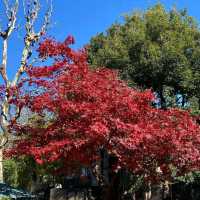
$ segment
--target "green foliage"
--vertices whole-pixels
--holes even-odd
[[[27,189],[32,180],[32,176],[33,176],[35,170],[35,166],[34,162],[30,158],[24,157],[23,158],[17,159],[9,159],[4,161],[4,172],[5,182],[15,187],[18,187]]]
[[[178,177],[177,176],[175,180],[178,181],[188,183],[186,184],[194,183],[194,182],[199,184],[200,186],[200,172],[191,172],[187,174],[184,176]]]
[[[3,168],[4,166],[4,176],[5,182],[12,185],[13,186],[17,186],[17,169],[16,171],[17,166],[16,162],[13,160],[5,160],[4,163]]]
[[[165,89],[171,88],[171,92],[175,97],[178,93],[187,96],[187,101],[192,97],[200,98],[200,47],[199,43],[200,39],[200,33],[198,25],[194,19],[187,14],[186,10],[178,11],[174,9],[168,12],[161,4],[158,4],[144,12],[135,12],[131,15],[125,16],[123,24],[114,24],[107,30],[105,34],[102,33],[92,38],[88,47],[89,61],[93,66],[106,66],[106,67],[118,69],[122,78],[129,81],[130,85],[146,88],[153,88],[153,90],[159,93],[161,100]],[[162,102],[165,104],[171,105],[172,102]],[[198,106],[192,109],[198,110]],[[167,101],[165,98],[163,101]]]
[[[0,200],[11,200],[11,198],[9,197],[0,197]]]
[[[161,99],[162,107],[174,107],[178,106],[185,109],[190,108],[193,114],[200,115],[200,32],[198,24],[192,17],[188,15],[186,10],[177,11],[175,8],[168,12],[160,3],[144,12],[135,12],[130,15],[126,15],[122,24],[116,23],[106,30],[106,33],[101,33],[92,38],[88,47],[88,61],[93,67],[100,66],[105,66],[109,68],[118,69],[122,79],[128,81],[129,85],[141,88],[152,88]],[[189,183],[199,181],[199,173],[192,173],[183,177],[179,177],[174,181],[179,181]],[[131,185],[130,190],[138,190],[134,187],[137,181]],[[140,179],[137,180],[141,183]]]
[[[22,188],[28,190],[37,182],[41,183],[48,183],[50,184],[56,182],[61,182],[62,177],[54,176],[52,175],[55,171],[60,169],[62,167],[60,163],[55,163],[43,165],[38,165],[32,157],[24,156],[17,156],[17,155],[11,159],[4,160],[4,166],[3,164],[4,170],[4,181],[8,184],[14,187],[17,187]],[[31,117],[27,118],[27,122],[33,126],[38,127],[44,127],[48,125],[48,124],[52,122],[53,118],[49,115],[44,120],[41,116],[35,115],[31,115]]]
[[[58,179],[59,181],[59,176],[57,179],[51,175],[54,170],[58,167],[56,163],[49,165],[43,166],[36,164],[36,162],[30,157],[18,157],[20,158],[16,158],[5,160],[4,163],[4,181],[8,184],[14,187],[22,188],[28,190],[30,189],[31,185],[38,181],[41,183],[52,183],[56,180]]]

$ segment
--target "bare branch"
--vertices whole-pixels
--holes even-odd
[[[34,24],[38,16],[38,13],[40,9],[40,5],[39,0],[31,0],[27,6],[25,20],[26,18],[26,22],[25,26],[26,30],[26,35],[24,39],[24,48],[22,54],[21,65],[18,70],[12,82],[12,86],[15,86],[23,73],[25,72],[28,65],[28,61],[32,54],[32,48],[39,40],[45,33],[47,29],[49,24],[50,24],[50,20],[52,12],[52,0],[49,7],[44,17],[44,21],[43,24],[38,32],[36,33],[34,29]]]
[[[9,21],[7,31],[7,37],[9,37],[12,32],[15,28],[16,21],[17,17],[17,13],[19,5],[19,1],[17,0],[15,1],[15,5],[13,7],[12,6],[10,10]]]
[[[38,16],[39,11],[40,9],[40,5],[39,0],[31,0],[33,1],[29,1],[27,5],[27,9],[23,8],[26,10],[25,12],[25,16],[26,22],[25,26],[27,33],[31,33],[34,34],[34,24]]]
[[[15,0],[15,4],[12,6],[9,5],[8,0],[5,0],[3,1],[6,9],[6,12],[5,10],[8,19],[8,23],[6,29],[3,31],[1,31],[0,35],[3,39],[7,39],[15,28],[17,13],[19,5],[19,0]]]
[[[24,16],[26,15],[26,11],[25,0],[22,1],[23,6]]]
[[[7,64],[7,50],[8,52],[7,45],[7,39],[4,39],[3,42],[2,58],[2,63],[0,67],[0,73],[5,83],[6,87],[8,87],[8,79],[6,70]]]
[[[2,105],[0,105],[1,109],[1,117],[2,115],[7,122],[7,116],[6,116]]]
[[[7,110],[6,102],[4,102],[1,106],[0,104],[1,110],[0,125],[1,128],[3,132],[0,135],[0,148],[4,146],[5,146],[5,145],[8,141],[8,119],[6,114]]]
[[[9,5],[8,0],[3,0],[4,5],[5,7],[5,11],[8,19],[9,17]]]
[[[34,64],[44,62],[44,58],[38,58],[37,56],[35,57],[29,62],[29,66],[33,66]]]
[[[53,7],[52,4],[52,0],[51,0],[49,8],[45,15],[44,20],[43,27],[42,25],[41,29],[39,33],[39,36],[41,36],[46,33],[48,27],[50,23],[50,19],[52,14]]]
[[[18,118],[19,120],[19,118],[21,115],[22,107],[17,107],[15,116],[14,117],[12,120],[12,121],[16,121]]]
[[[26,20],[25,26],[26,34],[24,38],[24,47],[19,68],[15,75],[14,79],[10,82],[7,76],[7,68],[8,40],[10,35],[16,28],[17,13],[19,5],[19,0],[15,0],[15,2],[11,7],[9,4],[9,0],[3,0],[4,6],[5,6],[6,14],[8,21],[7,25],[5,29],[0,29],[0,36],[3,40],[2,61],[0,65],[0,73],[5,83],[7,91],[12,87],[16,86],[21,76],[26,70],[28,66],[28,61],[32,54],[32,48],[40,39],[46,32],[49,25],[52,12],[52,0],[50,5],[44,17],[44,21],[39,31],[35,33],[34,26],[36,21],[38,17],[40,6],[39,0],[22,0],[25,1],[27,6],[24,5],[25,20]],[[11,107],[8,102],[10,98],[9,94],[10,93],[6,92],[4,100],[0,106],[1,110],[0,117],[0,126],[3,132],[0,136],[0,148],[4,146],[8,141],[10,137],[8,126],[11,121],[16,120],[20,117],[21,111],[21,107],[16,107],[15,115],[11,115],[10,111]]]
[[[8,142],[8,135],[0,135],[0,148],[4,147]]]
[[[8,0],[3,0],[4,5],[5,7],[5,11],[8,21],[6,28],[4,30],[0,29],[0,36],[3,40],[2,55],[2,62],[0,65],[0,73],[5,83],[7,90],[10,86],[10,83],[7,76],[7,67],[8,47],[8,39],[11,34],[15,28],[17,16],[17,13],[19,5],[19,0],[15,0],[15,2],[13,6],[10,6]],[[8,98],[8,93],[6,92],[4,101],[2,102],[1,107],[0,125],[3,132],[0,136],[0,147],[3,147],[8,141],[9,132],[8,129],[8,120],[10,112],[9,113],[10,107],[8,104],[8,102],[9,96]]]
[[[8,44],[8,39],[10,35],[15,28],[16,21],[16,17],[18,9],[19,4],[18,0],[16,0],[14,6],[10,8],[8,1],[9,0],[5,0],[3,1],[6,9],[6,14],[8,18],[8,23],[6,28],[3,32],[1,29],[0,33],[0,37],[2,37],[3,41],[2,59],[2,62],[0,66],[0,73],[7,87],[9,86],[9,83],[7,75],[7,64]]]

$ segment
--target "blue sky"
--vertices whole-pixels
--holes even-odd
[[[116,21],[120,21],[123,14],[129,13],[135,10],[143,10],[153,5],[158,2],[163,3],[168,10],[174,6],[178,8],[188,8],[188,13],[200,21],[200,5],[199,0],[161,0],[163,1],[153,0],[53,0],[53,8],[52,24],[49,30],[48,35],[53,36],[59,40],[64,40],[66,36],[70,34],[74,36],[76,41],[75,48],[81,48],[85,44],[89,42],[90,38],[98,33],[105,31],[110,25]],[[11,78],[16,70],[16,69],[19,64],[19,60],[21,53],[23,41],[22,33],[18,32],[13,35],[9,42],[9,69],[8,73]],[[19,15],[18,17],[20,22],[23,22],[22,7],[20,7]],[[2,0],[0,0],[0,19],[3,15]],[[1,48],[0,51],[1,54]]]
[[[195,18],[200,19],[200,2],[197,0],[165,0],[161,1],[149,0],[54,0],[57,2],[54,6],[55,12],[54,16],[53,21],[56,22],[55,26],[55,30],[52,31],[53,34],[62,39],[69,33],[73,34],[75,37],[77,46],[80,47],[84,44],[88,42],[91,37],[92,36],[99,32],[106,31],[104,30],[117,20],[118,22],[123,15],[124,14],[129,13],[134,10],[143,10],[153,5],[158,2],[163,3],[167,9],[171,8],[175,5],[179,8],[187,8],[190,15],[194,16]]]

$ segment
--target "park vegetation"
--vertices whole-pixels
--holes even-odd
[[[109,200],[113,199],[136,198],[135,193],[137,189],[143,187],[144,191],[151,190],[152,186],[161,184],[163,188],[178,180],[187,180],[198,176],[200,168],[200,127],[199,123],[200,97],[200,59],[200,34],[197,22],[184,10],[180,11],[175,10],[167,11],[159,4],[143,12],[135,12],[131,15],[126,16],[123,23],[115,23],[104,33],[99,34],[91,39],[90,44],[80,50],[73,50],[70,45],[74,44],[74,36],[68,36],[65,40],[60,42],[50,37],[43,37],[48,27],[51,13],[51,5],[45,16],[44,22],[39,32],[34,32],[34,25],[39,9],[39,1],[34,0],[27,3],[24,44],[20,65],[13,80],[9,80],[7,73],[7,49],[8,39],[15,27],[18,6],[20,2],[16,1],[13,7],[8,7],[8,1],[4,1],[8,15],[8,24],[5,30],[0,32],[3,43],[3,57],[0,72],[3,81],[0,88],[1,113],[0,122],[2,131],[1,142],[1,151],[7,159],[4,166],[5,180],[13,185],[31,189],[33,180],[37,181],[38,177],[52,183],[61,182],[62,177],[69,176],[83,169],[88,169],[93,175],[100,190],[100,195],[95,199]],[[32,54],[37,55],[33,62],[29,62]],[[3,173],[1,165],[0,177],[3,181]],[[37,44],[37,50],[33,54],[33,47]],[[149,200],[152,196],[148,194],[144,197]]]

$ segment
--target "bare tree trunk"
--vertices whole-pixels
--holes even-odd
[[[9,80],[7,73],[8,48],[8,42],[9,38],[12,33],[16,28],[17,13],[20,1],[16,0],[11,3],[7,0],[2,1],[5,8],[5,13],[7,17],[7,24],[5,28],[1,27],[0,23],[0,39],[2,39],[2,59],[0,65],[0,75],[4,82],[5,86],[5,90],[4,99],[0,103],[0,125],[1,129],[0,140],[0,181],[3,182],[3,148],[10,138],[11,134],[8,127],[9,127],[11,121],[16,121],[20,117],[21,111],[21,107],[16,107],[16,109],[11,111],[11,106],[9,101],[13,96],[9,95],[9,91],[12,87],[16,87],[22,75],[26,70],[28,66],[28,61],[32,53],[32,48],[34,44],[38,42],[42,35],[46,32],[49,21],[51,16],[52,8],[51,4],[44,17],[44,22],[39,31],[35,32],[34,28],[34,24],[38,16],[38,13],[40,9],[40,5],[39,0],[30,1],[27,5],[27,9],[24,8],[25,20],[26,18],[25,25],[26,33],[24,39],[24,48],[22,51],[22,55],[20,65],[13,79]]]
[[[169,183],[170,182],[166,181],[165,182],[163,185],[163,199],[165,199],[170,196],[170,188]]]
[[[182,96],[182,104],[181,102],[182,106],[183,107],[184,107],[187,101],[186,96],[184,93]]]
[[[103,194],[104,197],[103,200],[120,200],[121,198],[119,189],[118,185],[119,187],[119,179],[118,174],[113,174],[113,176],[110,182],[106,187],[105,191],[104,195],[105,193],[105,197]]]
[[[198,100],[198,108],[200,111],[200,97]]]
[[[163,92],[163,88],[161,88],[158,92],[160,100],[161,109],[166,109],[167,107],[165,98]]]
[[[147,190],[144,195],[144,200],[150,200],[152,196],[151,185],[151,184],[149,181],[147,185]]]
[[[4,181],[3,176],[3,148],[0,148],[0,182],[3,182]]]
[[[132,196],[132,199],[135,200],[136,200],[136,196],[135,191]]]

